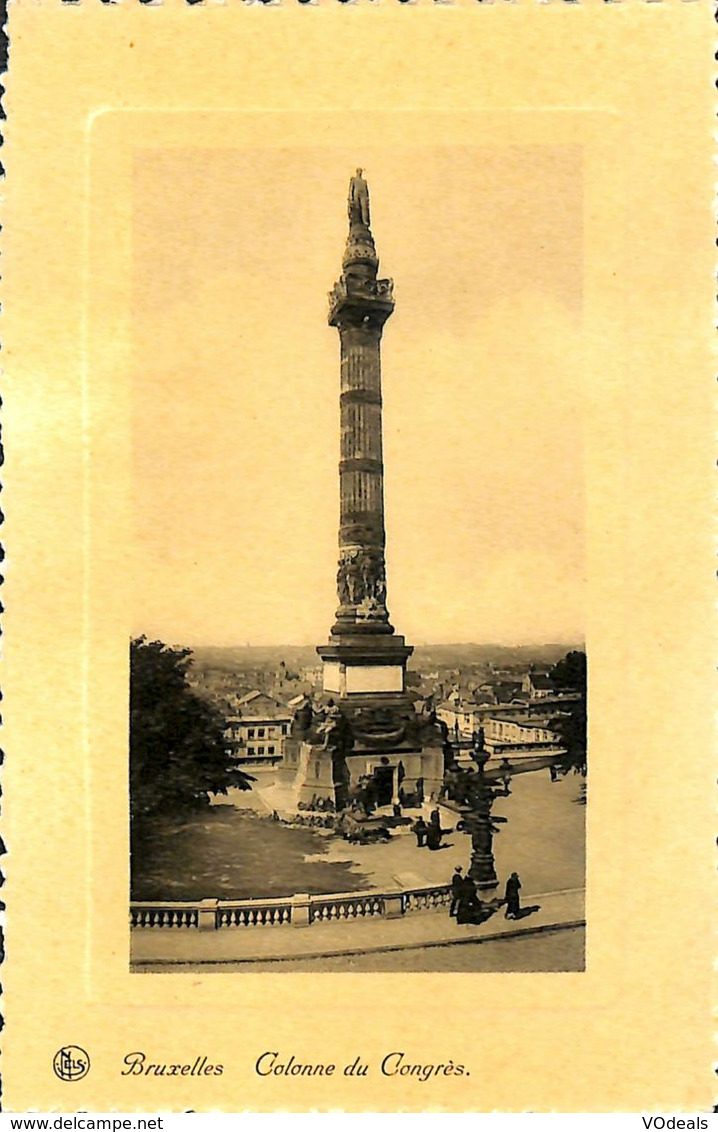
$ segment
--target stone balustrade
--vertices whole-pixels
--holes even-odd
[[[292,897],[269,901],[262,901],[250,900],[231,902],[218,901],[216,913],[217,919],[216,928],[232,927],[277,926],[291,923],[292,913]]]
[[[409,914],[441,910],[451,902],[451,888],[449,884],[386,892],[368,891],[322,895],[298,894],[292,897],[251,900],[225,901],[212,899],[193,902],[131,902],[130,921],[132,928],[214,930],[232,928],[271,927],[310,927],[315,924],[357,920],[373,917],[394,918]]]
[[[452,894],[450,885],[443,885],[406,891],[402,894],[403,898],[403,907],[404,913],[413,912],[429,911],[446,907],[451,903]]]
[[[130,912],[130,922],[132,927],[155,928],[189,928],[198,926],[198,904],[187,902],[144,902],[138,903],[132,902]]]
[[[311,898],[311,923],[353,919],[371,916],[383,916],[385,896],[375,893],[350,893],[348,894],[333,894],[328,896]]]

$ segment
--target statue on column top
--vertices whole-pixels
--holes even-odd
[[[348,202],[348,214],[351,222],[361,223],[369,229],[370,225],[369,191],[367,183],[363,176],[362,168],[357,168],[356,173],[350,180]]]

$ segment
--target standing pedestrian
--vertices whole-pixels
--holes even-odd
[[[451,881],[451,901],[449,914],[451,918],[457,915],[458,907],[464,881],[462,874],[462,866],[456,866]]]
[[[429,850],[435,851],[441,848],[442,831],[440,825],[435,824],[432,820],[427,830],[426,844]]]
[[[506,883],[505,896],[506,909],[505,916],[506,919],[517,919],[520,911],[520,902],[519,893],[521,886],[519,875],[513,871]]]
[[[469,874],[462,878],[457,910],[457,924],[477,924],[481,922],[482,916],[482,906],[479,899],[475,883]]]
[[[421,848],[425,845],[429,829],[422,816],[413,824],[412,829],[416,836],[417,840],[417,847]]]

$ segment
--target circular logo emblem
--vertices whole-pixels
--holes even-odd
[[[90,1066],[90,1058],[85,1050],[75,1045],[68,1045],[58,1050],[53,1059],[53,1068],[57,1077],[64,1081],[75,1081],[81,1079],[88,1073]]]

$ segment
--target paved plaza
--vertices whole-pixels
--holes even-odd
[[[584,828],[586,807],[580,801],[582,779],[572,774],[552,784],[548,770],[515,776],[511,784],[512,793],[507,797],[499,797],[494,804],[494,813],[508,819],[494,839],[496,869],[500,880],[504,882],[513,870],[519,871],[524,892],[544,892],[583,887],[585,882]],[[367,887],[392,888],[398,875],[413,874],[428,885],[447,883],[456,864],[468,868],[472,843],[468,834],[451,832],[444,839],[445,848],[437,851],[417,848],[415,837],[409,831],[393,835],[388,844],[354,845],[334,837],[327,839],[322,859],[328,862],[351,862],[354,869],[367,876]]]

